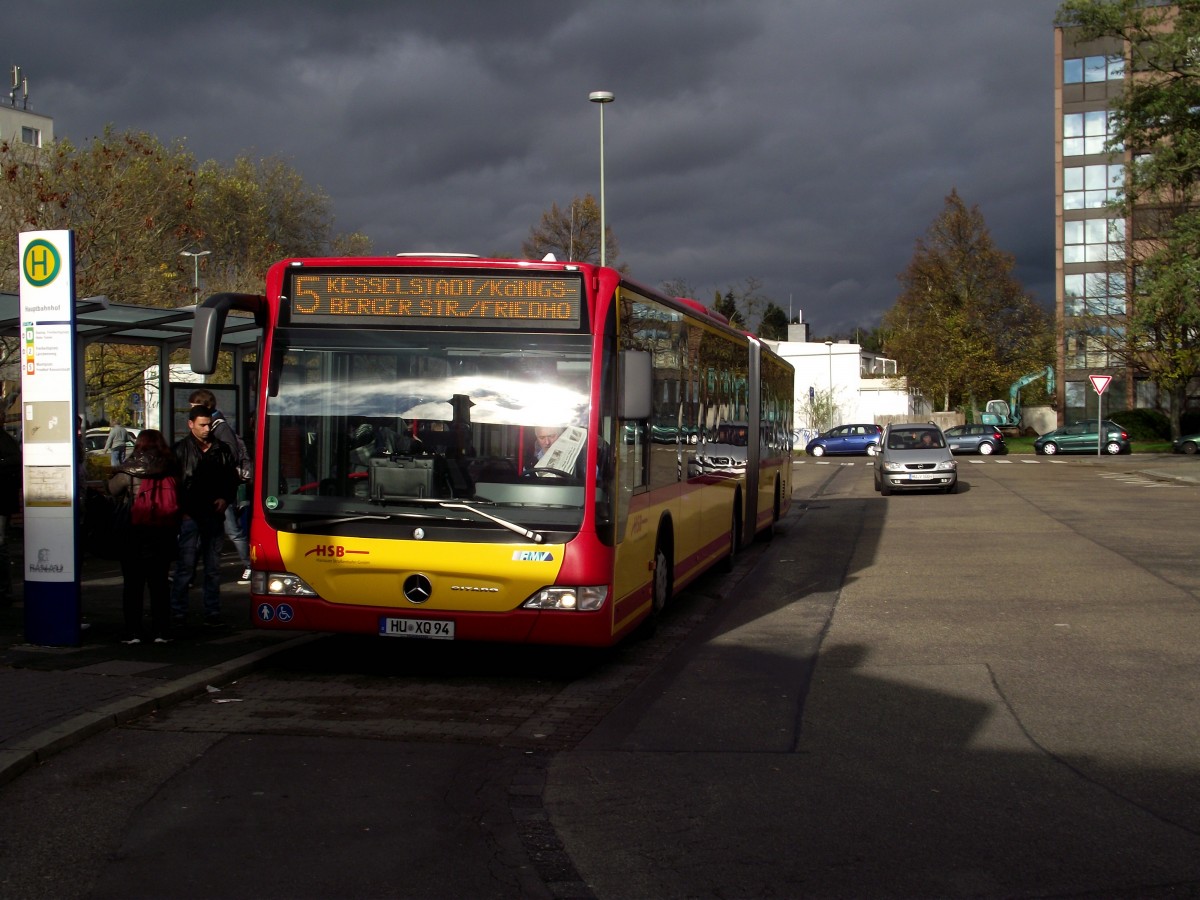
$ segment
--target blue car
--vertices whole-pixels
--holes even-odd
[[[847,424],[833,428],[811,440],[806,447],[806,453],[811,456],[862,454],[874,455],[878,448],[883,430],[881,426],[873,424]]]

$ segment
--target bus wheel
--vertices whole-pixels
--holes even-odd
[[[720,563],[719,567],[722,572],[729,573],[734,569],[741,542],[741,532],[740,509],[736,504],[731,514],[730,535],[729,545],[727,553]]]
[[[653,580],[653,591],[651,616],[657,618],[665,607],[670,598],[673,578],[672,565],[661,539],[657,546],[655,554],[655,568]]]

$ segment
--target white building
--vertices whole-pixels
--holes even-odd
[[[795,397],[794,426],[796,430],[823,431],[840,424],[852,423],[872,423],[889,418],[924,420],[929,417],[931,407],[921,397],[909,394],[906,377],[896,375],[896,362],[869,351],[864,351],[861,345],[844,341],[827,343],[790,340],[767,343],[795,368]],[[827,415],[831,408],[824,398],[832,398],[832,421],[811,421],[814,409]],[[789,338],[805,336],[806,327],[802,324],[789,325]]]
[[[22,76],[19,67],[13,66],[11,71],[12,85],[7,97],[0,101],[0,140],[9,142],[15,147],[23,146],[33,150],[50,144],[54,141],[53,119],[29,110],[29,95],[27,79]]]

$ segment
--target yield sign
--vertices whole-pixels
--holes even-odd
[[[1097,394],[1100,395],[1104,393],[1112,379],[1112,375],[1091,374],[1089,378]]]

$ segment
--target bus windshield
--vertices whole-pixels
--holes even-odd
[[[513,526],[562,532],[579,529],[589,485],[585,473],[589,441],[591,337],[578,335],[294,328],[277,330],[272,365],[278,390],[267,398],[263,466],[266,516],[274,528],[337,531],[343,521],[358,531],[386,529],[385,523],[452,525],[512,539]],[[611,492],[597,466],[594,495],[601,504]],[[473,514],[472,506],[491,515]]]

